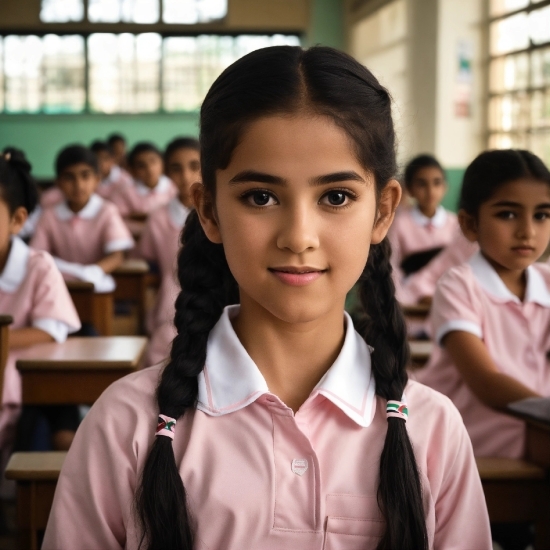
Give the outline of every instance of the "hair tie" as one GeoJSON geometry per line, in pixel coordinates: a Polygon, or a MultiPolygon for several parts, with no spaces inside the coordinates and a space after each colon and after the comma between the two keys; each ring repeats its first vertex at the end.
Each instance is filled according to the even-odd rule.
{"type": "Polygon", "coordinates": [[[174,431],[176,423],[176,419],[160,414],[159,414],[157,427],[155,435],[158,436],[164,436],[174,439],[174,431]]]}
{"type": "Polygon", "coordinates": [[[408,417],[408,409],[406,403],[400,401],[392,400],[388,400],[386,409],[387,417],[388,418],[392,417],[396,418],[400,418],[406,421],[408,417]]]}

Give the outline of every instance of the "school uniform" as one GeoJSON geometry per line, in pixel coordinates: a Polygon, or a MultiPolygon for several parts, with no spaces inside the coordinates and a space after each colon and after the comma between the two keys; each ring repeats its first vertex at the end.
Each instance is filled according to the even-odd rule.
{"type": "Polygon", "coordinates": [[[114,280],[94,264],[106,255],[114,252],[127,250],[133,247],[134,242],[116,207],[97,195],[93,194],[84,208],[77,213],[72,212],[65,201],[45,210],[38,224],[30,244],[35,248],[48,251],[55,257],[57,265],[67,279],[76,278],[93,282],[98,292],[106,292],[114,289],[114,280]]]}
{"type": "Polygon", "coordinates": [[[172,325],[175,313],[175,301],[179,292],[179,285],[177,281],[177,257],[180,246],[180,235],[190,210],[182,204],[178,198],[174,198],[167,205],[157,209],[150,215],[139,243],[138,255],[150,262],[154,262],[158,265],[161,277],[161,283],[154,308],[149,314],[147,320],[147,329],[151,337],[146,355],[145,364],[149,366],[157,363],[167,357],[169,353],[169,346],[176,332],[172,325]]]}
{"type": "Polygon", "coordinates": [[[97,194],[102,197],[109,200],[111,197],[117,190],[126,186],[132,185],[133,180],[129,173],[118,165],[114,165],[107,177],[102,179],[96,191],[97,194]]]}
{"type": "MultiPolygon", "coordinates": [[[[440,205],[437,209],[435,215],[431,218],[426,217],[416,206],[402,212],[393,222],[388,235],[392,248],[392,265],[397,289],[402,285],[407,274],[404,268],[404,262],[413,255],[442,248],[448,245],[452,240],[459,226],[457,216],[440,205]]],[[[398,294],[398,299],[402,298],[398,294]]]]}
{"type": "Polygon", "coordinates": [[[171,180],[163,174],[154,188],[150,188],[140,181],[136,179],[132,185],[120,187],[110,196],[110,200],[117,206],[121,215],[126,217],[134,213],[149,213],[153,210],[168,203],[173,198],[177,195],[177,189],[171,180]]]}
{"type": "MultiPolygon", "coordinates": [[[[440,344],[447,333],[457,330],[471,333],[482,339],[498,370],[516,379],[532,390],[545,396],[550,396],[550,368],[547,357],[550,340],[550,266],[537,263],[527,268],[527,284],[523,303],[508,289],[488,261],[478,252],[466,263],[449,271],[438,283],[432,307],[432,329],[436,342],[440,344]]],[[[427,366],[416,373],[415,378],[448,396],[460,411],[471,439],[476,456],[488,456],[520,458],[525,454],[525,423],[484,405],[470,390],[444,347],[437,347],[427,366]]]]}
{"type": "MultiPolygon", "coordinates": [[[[347,313],[345,342],[337,359],[296,414],[268,390],[267,383],[236,336],[230,318],[237,314],[239,306],[227,307],[209,336],[206,365],[198,380],[199,390],[197,407],[178,420],[173,445],[176,463],[185,485],[192,516],[196,522],[196,549],[238,550],[242,548],[320,550],[324,548],[375,549],[383,528],[377,501],[379,463],[387,428],[386,401],[376,396],[368,346],[356,332],[347,313]]],[[[81,547],[90,550],[138,549],[140,535],[132,505],[137,484],[156,430],[158,410],[154,394],[161,369],[159,365],[128,376],[112,384],[94,405],[80,427],[61,472],[44,540],[43,550],[61,550],[81,547]]],[[[490,550],[491,543],[486,506],[469,439],[457,411],[446,397],[412,381],[405,390],[410,413],[407,425],[420,469],[430,548],[490,550]]]]}
{"type": "MultiPolygon", "coordinates": [[[[56,342],[64,342],[68,334],[80,330],[80,321],[63,279],[52,258],[47,252],[32,249],[17,237],[13,237],[7,262],[0,276],[0,313],[13,316],[12,329],[35,327],[51,335],[56,342]]],[[[13,441],[15,427],[21,404],[21,380],[15,365],[20,350],[14,350],[9,353],[4,375],[4,383],[2,395],[2,407],[0,411],[0,450],[13,441]]]]}
{"type": "Polygon", "coordinates": [[[60,203],[65,201],[65,197],[59,187],[54,186],[47,189],[41,193],[40,200],[40,206],[44,209],[54,206],[60,203]]]}

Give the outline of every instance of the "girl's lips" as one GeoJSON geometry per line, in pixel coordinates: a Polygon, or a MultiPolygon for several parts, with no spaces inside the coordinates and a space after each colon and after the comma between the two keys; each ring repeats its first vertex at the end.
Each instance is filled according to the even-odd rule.
{"type": "Polygon", "coordinates": [[[516,253],[521,256],[529,256],[533,254],[534,249],[529,247],[514,247],[512,250],[516,253]]]}
{"type": "Polygon", "coordinates": [[[274,269],[270,269],[268,270],[282,282],[291,286],[305,286],[317,280],[325,271],[320,270],[304,271],[290,271],[274,269]]]}

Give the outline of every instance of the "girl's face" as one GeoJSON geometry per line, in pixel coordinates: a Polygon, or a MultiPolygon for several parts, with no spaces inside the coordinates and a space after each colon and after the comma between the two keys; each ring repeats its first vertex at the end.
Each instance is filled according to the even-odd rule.
{"type": "Polygon", "coordinates": [[[148,188],[155,188],[163,171],[163,161],[159,154],[153,151],[146,151],[137,155],[134,160],[131,169],[134,178],[143,182],[148,188]]]}
{"type": "Polygon", "coordinates": [[[57,179],[57,184],[66,198],[69,208],[74,212],[78,212],[84,208],[95,191],[99,183],[99,175],[92,166],[82,162],[67,167],[60,173],[57,179]]]}
{"type": "Polygon", "coordinates": [[[26,208],[22,207],[17,208],[14,213],[11,213],[8,204],[0,197],[0,271],[2,270],[6,262],[10,247],[10,237],[19,233],[23,227],[28,217],[28,214],[26,208]]]}
{"type": "Polygon", "coordinates": [[[186,206],[191,206],[191,188],[195,182],[201,182],[200,159],[199,151],[189,148],[182,148],[174,151],[167,160],[166,167],[166,174],[176,185],[178,189],[180,201],[186,206]]]}
{"type": "Polygon", "coordinates": [[[443,199],[447,189],[445,177],[439,168],[431,166],[422,168],[417,170],[409,186],[409,194],[415,198],[421,211],[427,216],[432,217],[443,199]]]}
{"type": "Polygon", "coordinates": [[[522,178],[505,184],[498,189],[491,198],[481,205],[476,220],[461,210],[459,215],[463,231],[470,240],[478,242],[483,253],[499,274],[509,271],[522,271],[537,260],[544,252],[550,240],[550,186],[546,183],[530,178],[522,178]]]}
{"type": "Polygon", "coordinates": [[[376,203],[374,177],[357,161],[352,144],[346,133],[327,118],[319,116],[296,115],[265,117],[251,124],[234,151],[229,166],[217,172],[216,195],[213,208],[201,186],[195,186],[194,198],[208,239],[223,244],[229,266],[240,287],[242,308],[259,306],[280,320],[292,323],[311,321],[328,313],[343,309],[346,295],[361,275],[367,260],[370,245],[378,243],[384,238],[390,225],[401,194],[399,182],[391,180],[376,203]]]}

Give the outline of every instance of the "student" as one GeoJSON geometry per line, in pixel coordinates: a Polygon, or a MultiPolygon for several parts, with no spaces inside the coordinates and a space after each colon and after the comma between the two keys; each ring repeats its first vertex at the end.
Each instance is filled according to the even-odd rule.
{"type": "Polygon", "coordinates": [[[134,180],[134,185],[121,188],[111,195],[111,199],[117,206],[123,217],[147,214],[156,208],[165,205],[178,193],[171,180],[163,174],[163,161],[161,153],[154,144],[146,142],[140,142],[134,146],[128,158],[129,167],[134,180]]]}
{"type": "Polygon", "coordinates": [[[118,133],[113,133],[107,138],[107,142],[114,156],[115,162],[119,167],[126,170],[127,168],[127,144],[126,140],[124,136],[118,133]]]}
{"type": "Polygon", "coordinates": [[[522,150],[487,151],[478,156],[466,170],[461,193],[459,219],[466,239],[479,244],[480,250],[466,263],[447,272],[439,281],[432,306],[433,332],[439,345],[425,369],[418,371],[416,378],[450,397],[461,412],[477,456],[520,458],[525,454],[525,424],[502,412],[509,403],[531,396],[550,396],[550,372],[548,368],[547,355],[550,338],[550,267],[536,262],[550,241],[550,173],[541,160],[533,154],[522,150]]]}
{"type": "Polygon", "coordinates": [[[31,241],[31,246],[51,253],[64,276],[68,279],[74,278],[94,283],[96,292],[108,292],[114,290],[115,286],[114,280],[110,274],[124,261],[124,251],[133,248],[133,240],[120,215],[114,205],[95,194],[99,181],[97,159],[90,150],[80,145],[71,145],[60,151],[56,161],[57,185],[64,195],[65,201],[44,211],[31,241]]]}
{"type": "Polygon", "coordinates": [[[395,179],[395,142],[389,94],[363,65],[334,49],[278,46],[249,53],[224,71],[207,94],[201,109],[201,163],[203,183],[192,188],[195,207],[187,219],[177,269],[182,290],[176,302],[176,335],[169,364],[140,371],[113,384],[94,405],[81,425],[61,473],[43,545],[44,550],[83,547],[90,549],[143,549],[342,548],[419,550],[431,548],[491,549],[486,505],[468,438],[458,413],[447,398],[406,378],[408,352],[404,322],[394,295],[386,234],[401,194],[395,179]],[[345,296],[359,278],[361,298],[373,321],[356,332],[344,309],[345,296]]]}
{"type": "Polygon", "coordinates": [[[90,147],[91,151],[96,154],[101,181],[96,191],[97,194],[104,198],[109,199],[112,194],[117,188],[132,184],[132,179],[129,173],[123,169],[115,162],[115,158],[110,147],[106,142],[98,141],[94,141],[90,147]]]}
{"type": "Polygon", "coordinates": [[[418,271],[428,264],[444,247],[450,243],[458,228],[457,215],[448,211],[440,204],[447,190],[444,171],[438,161],[432,155],[420,155],[411,160],[405,170],[404,179],[405,187],[411,197],[416,201],[416,205],[403,211],[396,219],[389,232],[389,236],[392,247],[392,263],[394,270],[394,276],[398,287],[404,282],[406,277],[418,271]]]}
{"type": "Polygon", "coordinates": [[[177,255],[179,248],[179,236],[192,206],[191,189],[192,185],[201,179],[199,144],[195,138],[175,138],[166,148],[165,157],[166,174],[176,184],[179,194],[165,206],[153,211],[149,217],[139,243],[138,255],[158,266],[161,278],[161,284],[154,309],[150,313],[147,324],[148,331],[151,336],[145,360],[147,367],[157,363],[169,356],[169,345],[176,334],[173,322],[175,311],[174,305],[179,289],[176,281],[177,255]]]}
{"type": "MultiPolygon", "coordinates": [[[[50,342],[64,342],[69,334],[81,328],[79,319],[62,277],[48,253],[30,248],[17,236],[28,216],[35,208],[38,198],[36,185],[30,174],[30,165],[19,150],[8,148],[0,157],[0,312],[14,317],[9,332],[9,353],[3,379],[2,406],[0,410],[0,446],[2,473],[15,438],[15,430],[21,407],[21,380],[15,365],[19,350],[36,344],[50,342]]],[[[49,409],[54,449],[68,448],[78,424],[78,416],[61,414],[66,408],[49,409]]]]}

